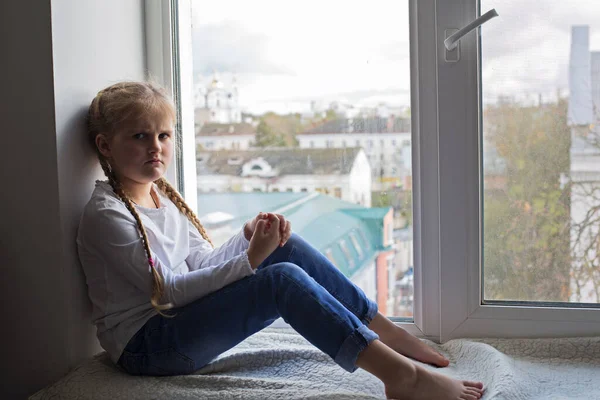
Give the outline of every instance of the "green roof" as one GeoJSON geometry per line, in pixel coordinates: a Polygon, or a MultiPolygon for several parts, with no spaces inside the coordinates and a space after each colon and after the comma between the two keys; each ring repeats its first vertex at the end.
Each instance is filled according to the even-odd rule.
{"type": "Polygon", "coordinates": [[[291,221],[293,230],[322,252],[332,258],[336,266],[349,278],[370,263],[383,248],[383,218],[390,211],[390,207],[376,208],[368,208],[329,196],[313,193],[273,193],[253,192],[251,193],[199,193],[198,202],[201,216],[213,212],[223,212],[233,216],[232,225],[239,226],[260,212],[275,212],[283,209],[282,214],[291,221]]]}
{"type": "Polygon", "coordinates": [[[272,212],[307,196],[307,193],[279,192],[263,193],[265,192],[242,192],[220,193],[206,193],[198,192],[198,214],[201,220],[204,215],[215,212],[224,212],[232,215],[236,221],[239,220],[239,225],[261,212],[272,212]]]}

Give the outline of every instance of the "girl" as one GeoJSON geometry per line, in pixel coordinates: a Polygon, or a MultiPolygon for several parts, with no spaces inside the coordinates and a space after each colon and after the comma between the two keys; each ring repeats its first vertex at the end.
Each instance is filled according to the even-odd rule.
{"type": "Polygon", "coordinates": [[[90,105],[87,122],[89,137],[108,181],[98,181],[81,218],[77,240],[79,254],[85,274],[99,341],[115,363],[133,375],[162,375],[189,374],[207,364],[217,356],[281,317],[299,333],[350,373],[361,367],[382,380],[387,397],[402,399],[479,399],[484,391],[481,383],[453,380],[412,363],[407,357],[442,367],[448,365],[449,361],[379,313],[376,304],[369,299],[318,251],[291,231],[291,224],[280,214],[261,213],[245,224],[241,231],[216,250],[196,216],[177,192],[163,177],[172,157],[175,107],[163,89],[149,83],[122,82],[100,91],[90,105]]]}

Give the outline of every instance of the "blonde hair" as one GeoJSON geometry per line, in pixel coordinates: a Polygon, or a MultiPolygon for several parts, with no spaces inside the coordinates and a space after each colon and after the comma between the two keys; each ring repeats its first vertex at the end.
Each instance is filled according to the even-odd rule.
{"type": "MultiPolygon", "coordinates": [[[[149,82],[121,82],[101,90],[93,100],[89,108],[87,120],[87,129],[89,138],[96,152],[102,168],[113,190],[123,202],[136,221],[153,278],[151,301],[152,305],[162,316],[170,317],[161,311],[173,308],[171,303],[164,304],[160,303],[164,293],[164,280],[156,268],[152,259],[148,238],[146,231],[132,201],[117,178],[108,161],[100,152],[96,145],[96,138],[99,133],[113,134],[120,125],[140,120],[153,113],[162,112],[169,118],[176,119],[175,107],[172,101],[164,89],[157,85],[149,82]]],[[[214,247],[204,228],[193,211],[185,202],[181,195],[170,185],[166,179],[161,177],[154,182],[160,191],[173,202],[181,213],[185,215],[198,230],[202,237],[214,247]]]]}

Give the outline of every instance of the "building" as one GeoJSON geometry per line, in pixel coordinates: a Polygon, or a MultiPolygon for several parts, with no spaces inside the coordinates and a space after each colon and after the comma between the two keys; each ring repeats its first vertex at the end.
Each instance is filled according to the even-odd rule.
{"type": "Polygon", "coordinates": [[[242,150],[205,151],[197,153],[197,184],[200,191],[207,192],[318,192],[350,202],[368,207],[371,205],[371,169],[363,148],[326,149],[271,148],[266,149],[242,150]]]}
{"type": "Polygon", "coordinates": [[[195,115],[195,121],[197,126],[201,126],[208,122],[226,124],[242,122],[242,116],[241,109],[239,105],[239,96],[236,79],[234,76],[228,84],[215,73],[207,82],[202,82],[202,79],[198,78],[200,82],[196,85],[194,93],[195,115]]]}
{"type": "Polygon", "coordinates": [[[197,128],[196,133],[196,143],[203,150],[246,150],[252,147],[255,141],[256,131],[255,126],[250,123],[216,123],[208,122],[197,128]]]}
{"type": "Polygon", "coordinates": [[[332,120],[296,135],[301,148],[334,148],[363,147],[371,165],[373,183],[372,190],[383,190],[393,187],[402,187],[408,190],[412,187],[411,156],[411,138],[410,119],[391,116],[387,118],[378,117],[351,119],[344,118],[332,120]]]}
{"type": "Polygon", "coordinates": [[[198,198],[200,220],[207,230],[214,244],[218,246],[240,230],[245,222],[253,218],[260,212],[272,212],[284,215],[292,224],[293,230],[321,252],[347,277],[364,291],[368,297],[376,301],[380,311],[386,315],[393,315],[395,300],[394,295],[394,280],[398,273],[395,269],[392,228],[393,222],[393,209],[388,207],[376,208],[369,208],[317,193],[291,193],[286,192],[274,193],[204,193],[199,191],[198,198]]]}
{"type": "Polygon", "coordinates": [[[571,161],[570,171],[571,193],[571,246],[573,250],[573,257],[571,269],[571,302],[595,303],[600,302],[597,289],[599,250],[600,227],[595,223],[587,223],[597,220],[600,210],[596,200],[600,194],[600,148],[597,141],[600,134],[598,112],[600,108],[600,52],[589,52],[589,26],[572,26],[571,49],[569,64],[569,87],[568,122],[571,129],[571,147],[570,151],[571,161]]]}

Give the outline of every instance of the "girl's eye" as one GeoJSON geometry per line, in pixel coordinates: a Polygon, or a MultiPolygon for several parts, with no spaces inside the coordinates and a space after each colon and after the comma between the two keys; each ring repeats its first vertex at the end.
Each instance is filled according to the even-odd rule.
{"type": "Polygon", "coordinates": [[[158,136],[162,139],[166,139],[170,137],[170,134],[166,133],[162,133],[158,136]]]}
{"type": "Polygon", "coordinates": [[[136,139],[141,139],[145,137],[145,133],[138,133],[132,136],[136,139]]]}

